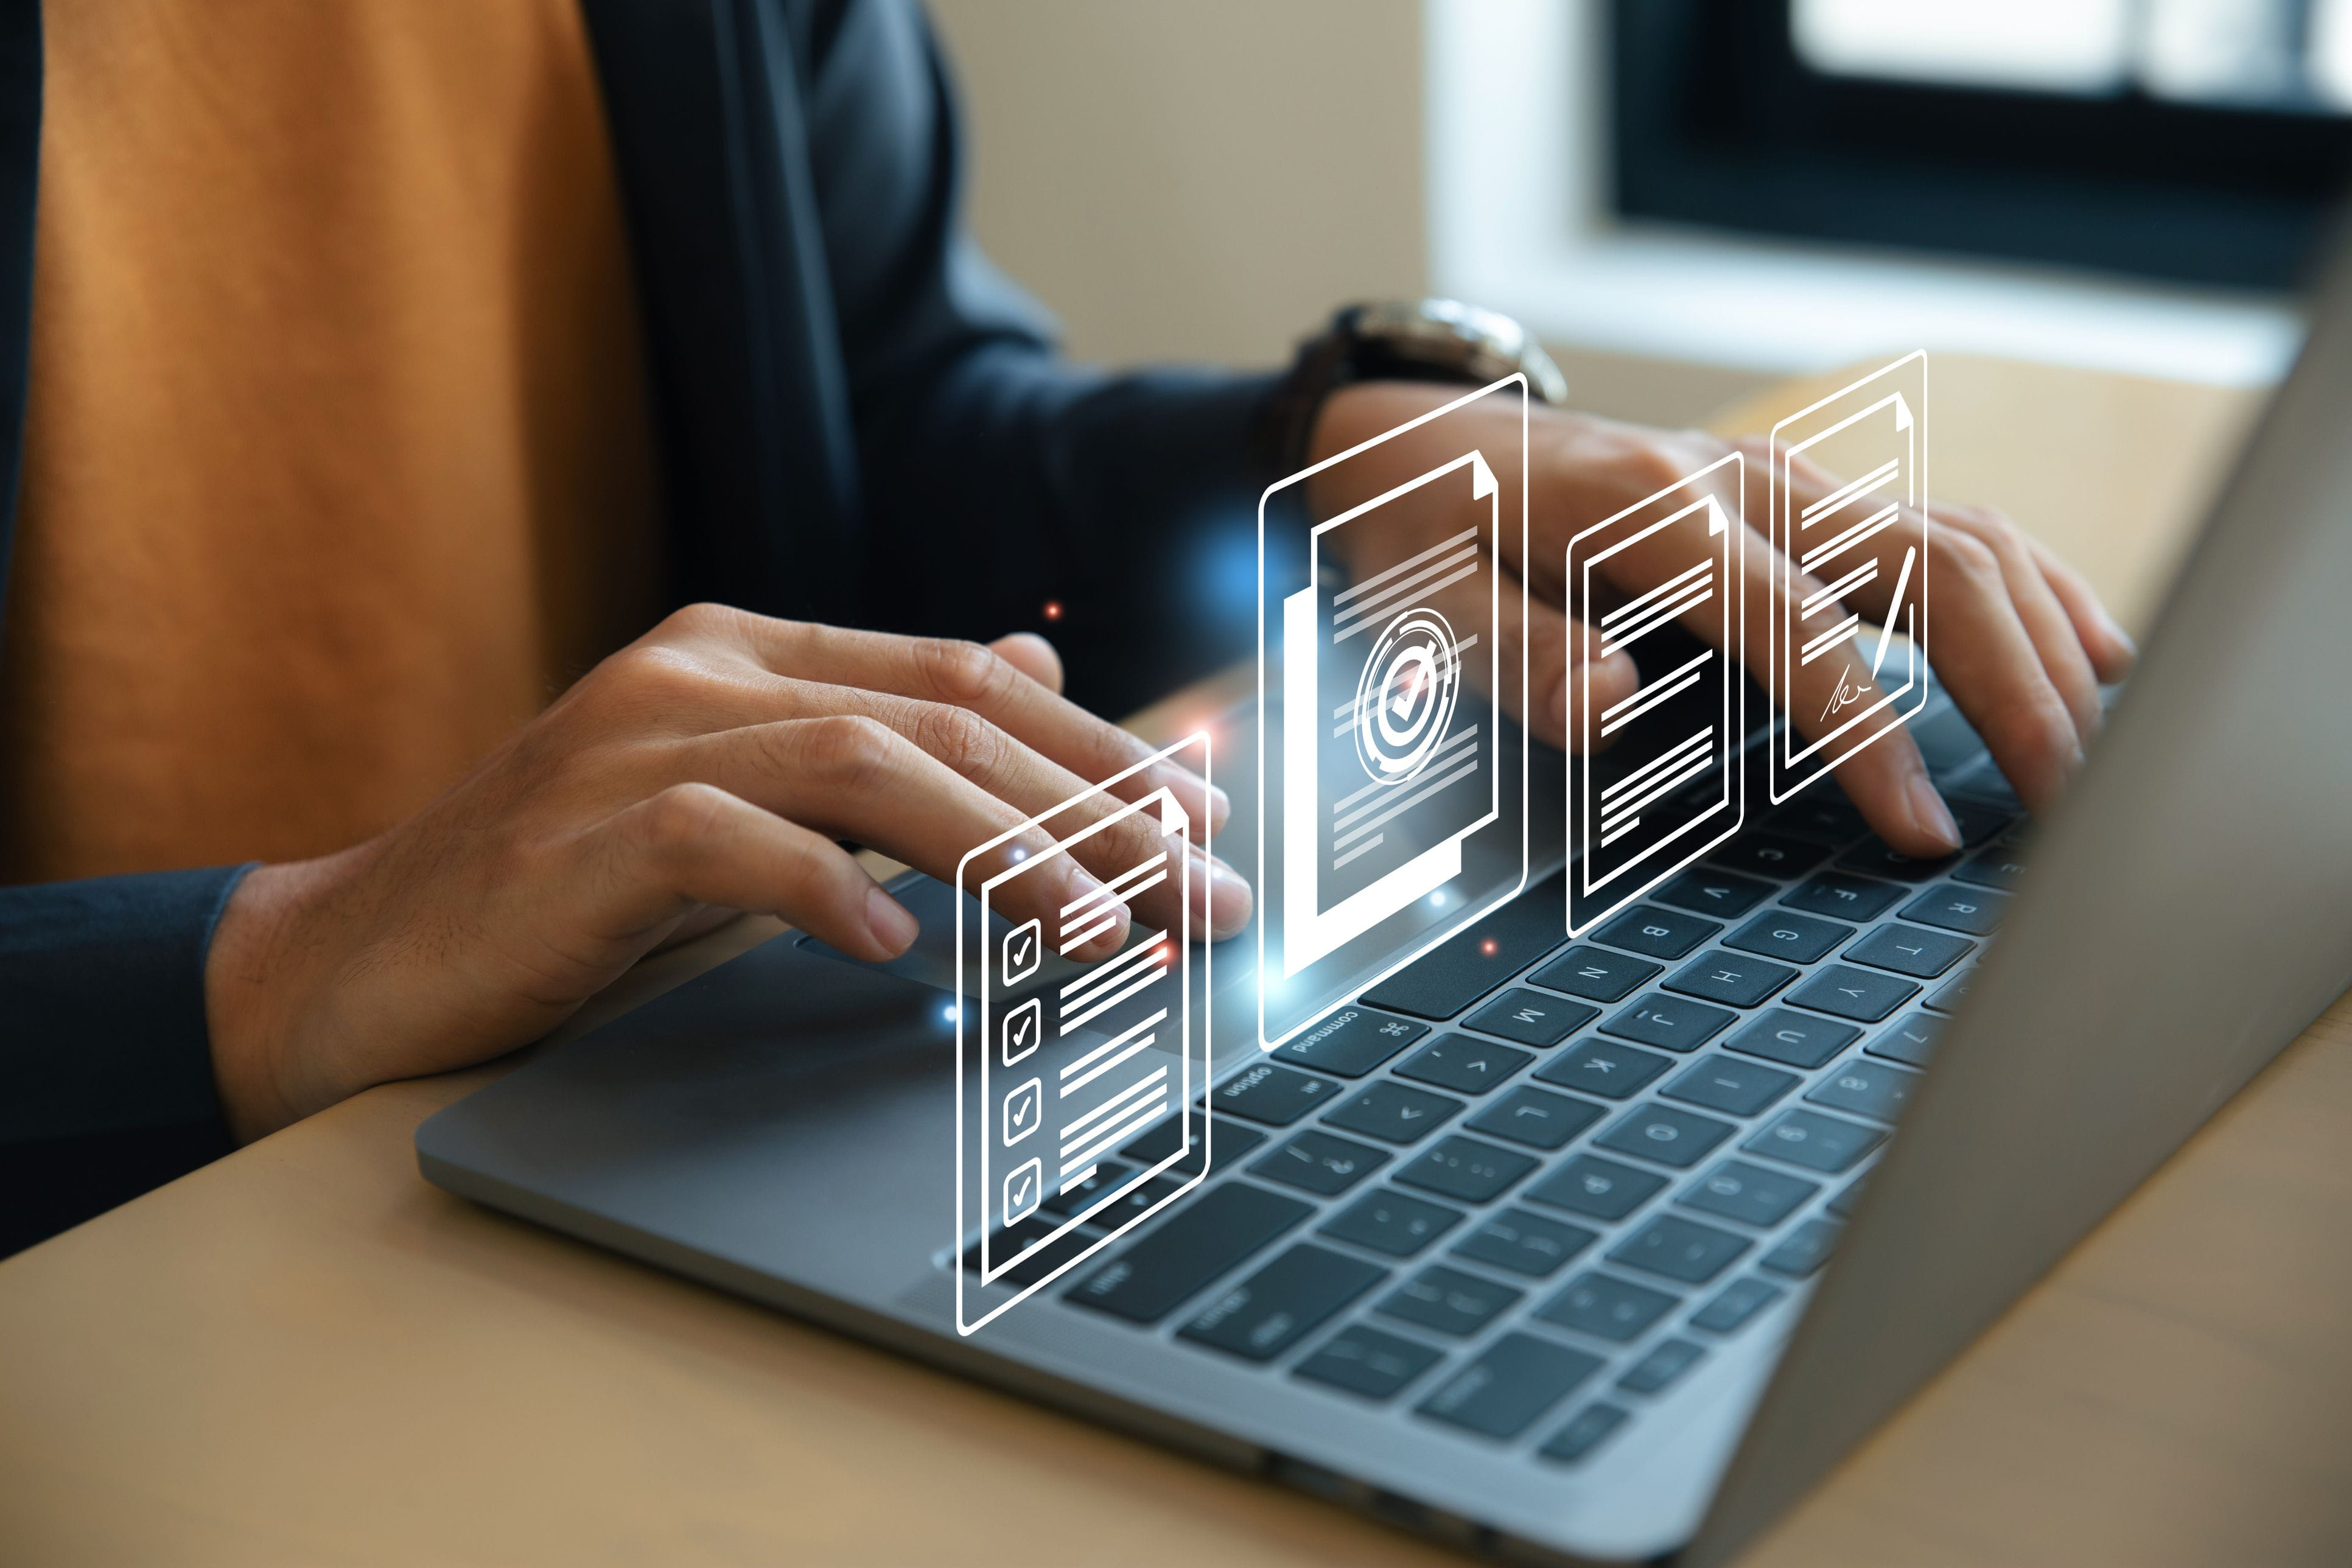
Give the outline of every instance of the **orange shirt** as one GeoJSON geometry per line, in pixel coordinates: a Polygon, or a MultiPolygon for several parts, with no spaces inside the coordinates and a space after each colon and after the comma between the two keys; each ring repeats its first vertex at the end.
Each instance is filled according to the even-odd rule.
{"type": "Polygon", "coordinates": [[[652,432],[623,225],[597,84],[573,0],[79,0],[48,5],[28,422],[15,559],[0,639],[0,883],[319,854],[360,840],[420,807],[602,655],[645,629],[659,599],[652,432]]]}

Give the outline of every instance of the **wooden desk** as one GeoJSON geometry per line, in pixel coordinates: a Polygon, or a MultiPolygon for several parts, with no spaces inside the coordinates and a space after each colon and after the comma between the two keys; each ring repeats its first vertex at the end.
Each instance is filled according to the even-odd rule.
{"type": "MultiPolygon", "coordinates": [[[[419,1119],[484,1082],[497,1068],[375,1089],[0,1267],[0,1562],[34,1563],[870,1563],[1117,1562],[1138,1564],[1442,1563],[1460,1559],[1318,1503],[1110,1435],[466,1205],[418,1179],[409,1140],[419,1119]]],[[[2352,1009],[2340,1005],[1760,1547],[1759,1565],[2352,1562],[2352,1009]]],[[[2081,562],[2137,627],[2252,400],[2209,390],[1942,358],[1933,384],[1936,489],[2004,505],[2081,562]]],[[[1749,428],[1807,399],[1792,387],[1724,421],[1749,428]]]]}

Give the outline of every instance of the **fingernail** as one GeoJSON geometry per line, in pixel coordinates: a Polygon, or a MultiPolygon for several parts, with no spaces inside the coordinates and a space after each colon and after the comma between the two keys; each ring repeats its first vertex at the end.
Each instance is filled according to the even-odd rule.
{"type": "Polygon", "coordinates": [[[1230,797],[1226,791],[1218,786],[1207,785],[1206,792],[1212,826],[1220,826],[1230,817],[1231,810],[1230,797]]]}
{"type": "Polygon", "coordinates": [[[1567,738],[1569,700],[1573,686],[1580,680],[1583,684],[1582,695],[1586,703],[1605,707],[1631,693],[1638,684],[1638,672],[1630,657],[1620,649],[1599,660],[1570,667],[1559,681],[1548,708],[1557,735],[1567,738]]]}
{"type": "Polygon", "coordinates": [[[1212,857],[1207,865],[1209,875],[1208,893],[1209,899],[1208,921],[1213,937],[1223,938],[1235,934],[1247,924],[1254,908],[1254,894],[1246,879],[1236,869],[1212,857]]]}
{"type": "Polygon", "coordinates": [[[1908,802],[1915,826],[1925,835],[1940,842],[1948,853],[1961,847],[1960,835],[1952,814],[1929,777],[1923,773],[1912,779],[1907,791],[1908,802]]]}
{"type": "Polygon", "coordinates": [[[2103,609],[2100,614],[2105,630],[2122,648],[2127,656],[2136,658],[2137,651],[2136,642],[2113,617],[2103,609]]]}
{"type": "Polygon", "coordinates": [[[1074,863],[1066,879],[1063,902],[1066,904],[1098,896],[1097,904],[1080,914],[1089,914],[1107,901],[1112,913],[1113,923],[1109,929],[1079,949],[1074,956],[1089,952],[1104,956],[1118,950],[1126,942],[1131,924],[1130,911],[1123,901],[1110,896],[1102,883],[1074,863]]]}
{"type": "Polygon", "coordinates": [[[880,947],[892,958],[901,955],[909,948],[919,933],[919,928],[916,918],[880,887],[869,888],[866,900],[866,921],[870,933],[880,947]]]}

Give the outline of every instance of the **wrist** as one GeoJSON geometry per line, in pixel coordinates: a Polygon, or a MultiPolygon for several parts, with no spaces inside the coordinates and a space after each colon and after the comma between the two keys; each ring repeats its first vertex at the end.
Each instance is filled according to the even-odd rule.
{"type": "Polygon", "coordinates": [[[242,879],[223,910],[205,956],[204,977],[206,1019],[215,1086],[230,1132],[239,1144],[256,1140],[340,1098],[343,1092],[318,1051],[304,1048],[305,1021],[326,988],[319,973],[326,965],[319,928],[331,894],[363,847],[320,859],[257,867],[242,879]]]}

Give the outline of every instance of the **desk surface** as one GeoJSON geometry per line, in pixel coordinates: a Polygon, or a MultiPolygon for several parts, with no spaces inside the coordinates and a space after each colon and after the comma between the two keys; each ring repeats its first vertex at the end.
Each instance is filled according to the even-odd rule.
{"type": "MultiPolygon", "coordinates": [[[[421,1182],[409,1141],[420,1119],[488,1080],[496,1068],[377,1089],[0,1266],[0,1561],[33,1563],[908,1563],[1118,1560],[1139,1564],[1442,1563],[1461,1559],[1308,1500],[1158,1451],[476,1208],[421,1182]]],[[[1773,1568],[2044,1562],[2204,1564],[2352,1561],[2352,1005],[2340,1003],[1982,1340],[1820,1489],[1751,1558],[1773,1568]]],[[[2254,400],[2208,389],[1943,357],[1934,383],[1935,492],[2001,504],[2082,564],[2136,630],[2147,624],[2169,563],[2254,400]]],[[[1721,428],[1754,428],[1809,399],[1799,385],[1727,415],[1721,428]]],[[[674,954],[632,980],[642,992],[698,959],[674,954]]]]}

